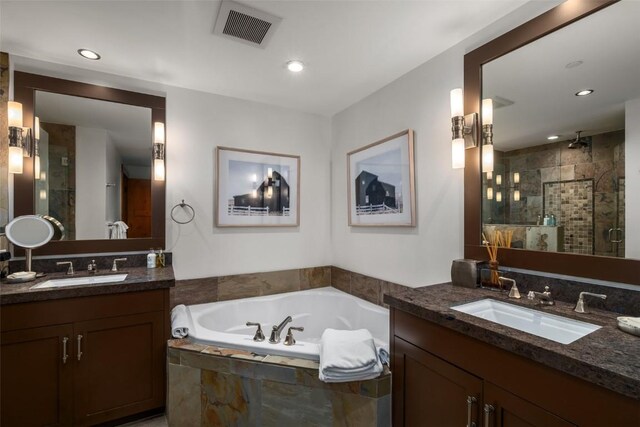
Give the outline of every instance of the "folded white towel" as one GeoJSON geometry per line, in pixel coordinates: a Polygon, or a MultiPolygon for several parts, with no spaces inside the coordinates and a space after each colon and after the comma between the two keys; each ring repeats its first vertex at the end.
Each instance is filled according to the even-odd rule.
{"type": "Polygon", "coordinates": [[[367,329],[354,330],[356,331],[326,329],[322,335],[320,347],[320,362],[319,379],[326,382],[342,382],[363,380],[375,378],[380,375],[383,369],[371,334],[367,329]]]}
{"type": "Polygon", "coordinates": [[[181,304],[174,307],[171,313],[171,320],[172,336],[175,338],[184,338],[188,336],[189,332],[189,317],[188,310],[186,306],[181,304]]]}

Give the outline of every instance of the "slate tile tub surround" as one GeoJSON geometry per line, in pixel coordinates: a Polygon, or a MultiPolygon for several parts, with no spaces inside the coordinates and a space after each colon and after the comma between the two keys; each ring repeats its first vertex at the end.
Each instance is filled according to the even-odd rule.
{"type": "Polygon", "coordinates": [[[388,371],[377,379],[347,383],[327,384],[318,380],[318,365],[315,361],[276,356],[264,356],[248,352],[192,343],[187,340],[170,340],[168,344],[168,361],[169,393],[167,399],[167,414],[170,425],[216,426],[223,425],[254,426],[312,425],[319,426],[390,426],[391,377],[388,371]]]}

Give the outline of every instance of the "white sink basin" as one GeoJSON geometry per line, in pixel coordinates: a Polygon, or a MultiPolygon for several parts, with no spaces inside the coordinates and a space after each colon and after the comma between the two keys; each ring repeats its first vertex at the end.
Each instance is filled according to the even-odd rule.
{"type": "Polygon", "coordinates": [[[66,287],[83,285],[100,284],[120,282],[125,280],[128,274],[116,274],[114,275],[105,275],[73,278],[57,279],[48,280],[32,287],[31,289],[54,288],[66,287]]]}
{"type": "Polygon", "coordinates": [[[547,313],[490,299],[484,299],[479,301],[451,307],[454,310],[462,312],[541,337],[563,344],[569,344],[601,328],[600,326],[547,313]]]}

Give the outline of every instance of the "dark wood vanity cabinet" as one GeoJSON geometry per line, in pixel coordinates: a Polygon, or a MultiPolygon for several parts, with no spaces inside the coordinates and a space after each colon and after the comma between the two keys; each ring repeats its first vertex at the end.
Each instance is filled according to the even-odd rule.
{"type": "Polygon", "coordinates": [[[445,427],[450,426],[500,427],[549,427],[592,426],[597,427],[640,426],[640,402],[547,367],[396,309],[392,309],[393,426],[445,427]]]}
{"type": "Polygon", "coordinates": [[[168,290],[151,291],[9,305],[2,307],[1,363],[2,411],[0,422],[1,426],[94,425],[164,406],[165,396],[165,351],[168,327],[168,290]],[[56,326],[43,326],[45,322],[56,326]]]}

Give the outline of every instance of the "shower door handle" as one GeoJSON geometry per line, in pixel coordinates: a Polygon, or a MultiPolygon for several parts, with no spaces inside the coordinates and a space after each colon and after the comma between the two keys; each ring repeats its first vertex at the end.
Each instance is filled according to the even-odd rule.
{"type": "Polygon", "coordinates": [[[610,228],[608,231],[608,239],[610,243],[621,243],[623,240],[623,230],[620,228],[610,228]],[[613,235],[615,231],[616,238],[614,241],[613,235]]]}

